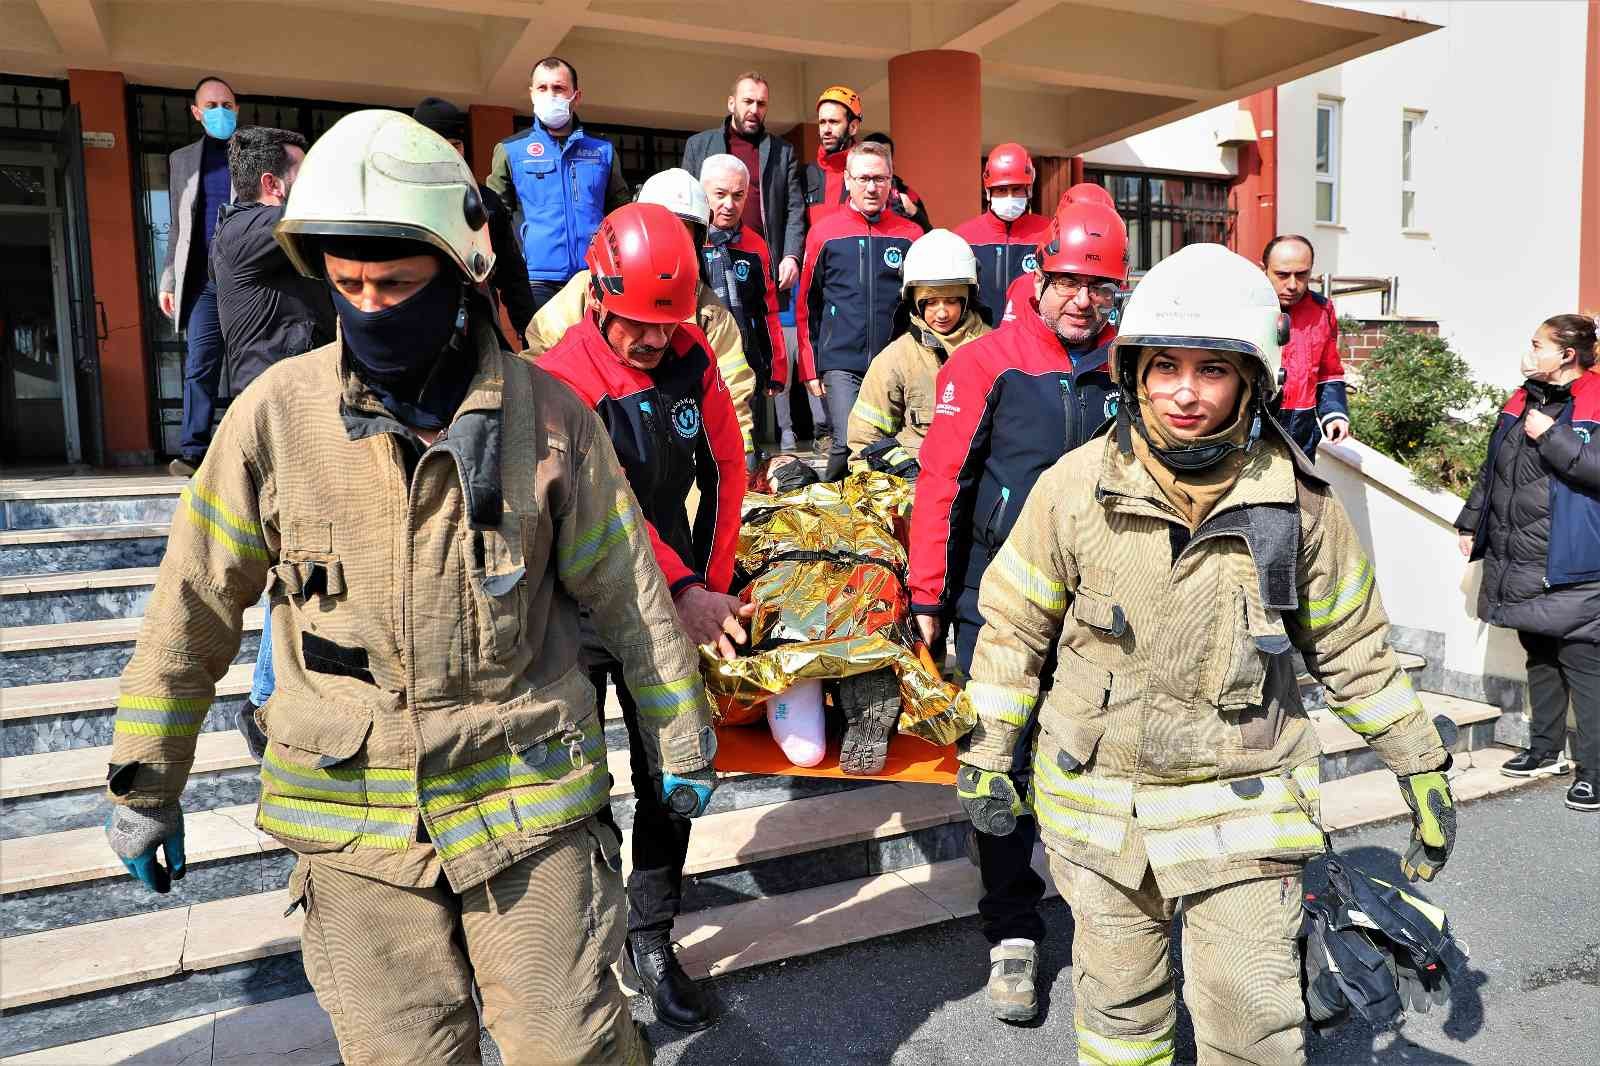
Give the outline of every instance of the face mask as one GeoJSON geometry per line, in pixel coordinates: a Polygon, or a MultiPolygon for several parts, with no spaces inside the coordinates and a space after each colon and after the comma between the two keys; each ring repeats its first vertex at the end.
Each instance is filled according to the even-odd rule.
{"type": "Polygon", "coordinates": [[[1564,352],[1559,352],[1552,356],[1543,356],[1533,349],[1522,355],[1520,369],[1526,379],[1546,379],[1560,372],[1562,368],[1564,352]]]}
{"type": "Polygon", "coordinates": [[[440,428],[449,420],[460,400],[458,395],[445,411],[418,394],[424,391],[432,370],[451,339],[462,306],[461,285],[450,267],[442,267],[438,275],[401,303],[378,311],[363,312],[330,285],[344,346],[352,358],[357,375],[376,392],[387,408],[403,420],[426,429],[440,428]]]}
{"type": "Polygon", "coordinates": [[[570,98],[547,93],[537,97],[534,103],[535,114],[542,125],[548,129],[563,129],[570,123],[572,115],[572,106],[570,98]]]}
{"type": "Polygon", "coordinates": [[[220,106],[204,109],[201,114],[201,122],[206,133],[215,139],[226,140],[232,136],[237,126],[237,114],[234,110],[220,106]]]}
{"type": "Polygon", "coordinates": [[[1028,201],[1027,197],[1009,196],[996,196],[990,198],[991,210],[1001,219],[1008,222],[1013,221],[1025,213],[1028,207],[1028,201]]]}

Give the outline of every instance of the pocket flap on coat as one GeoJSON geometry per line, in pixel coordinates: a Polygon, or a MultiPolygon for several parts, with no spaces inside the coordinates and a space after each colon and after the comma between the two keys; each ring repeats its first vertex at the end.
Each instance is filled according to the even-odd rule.
{"type": "Polygon", "coordinates": [[[372,709],[356,704],[332,704],[319,700],[297,699],[278,692],[269,699],[257,716],[270,741],[289,749],[292,756],[297,750],[307,755],[293,760],[307,765],[325,768],[354,756],[362,747],[372,726],[372,709]]]}
{"type": "Polygon", "coordinates": [[[1072,608],[1074,617],[1088,626],[1119,638],[1127,633],[1127,620],[1122,608],[1107,596],[1082,587],[1074,595],[1072,608]]]}
{"type": "Polygon", "coordinates": [[[1104,725],[1098,722],[1079,719],[1048,709],[1048,703],[1046,711],[1041,717],[1041,725],[1059,750],[1050,756],[1056,760],[1055,765],[1064,772],[1078,772],[1089,764],[1104,732],[1104,725]],[[1070,766],[1062,762],[1063,756],[1070,761],[1070,766]]]}
{"type": "Polygon", "coordinates": [[[541,764],[551,745],[551,738],[579,726],[596,714],[595,690],[582,670],[575,667],[553,683],[524,693],[494,708],[510,751],[532,765],[541,764]]]}
{"type": "Polygon", "coordinates": [[[1091,663],[1065,644],[1058,646],[1059,658],[1054,677],[1054,690],[1069,693],[1097,710],[1107,706],[1113,682],[1113,673],[1091,663]]]}

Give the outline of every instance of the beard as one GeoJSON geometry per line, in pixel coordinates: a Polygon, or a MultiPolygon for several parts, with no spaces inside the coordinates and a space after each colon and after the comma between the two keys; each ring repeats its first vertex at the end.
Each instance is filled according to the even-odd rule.
{"type": "Polygon", "coordinates": [[[1043,316],[1048,327],[1067,345],[1081,345],[1089,342],[1098,336],[1104,325],[1105,315],[1096,313],[1087,325],[1082,327],[1077,326],[1066,319],[1063,312],[1058,310],[1053,316],[1043,316]]]}

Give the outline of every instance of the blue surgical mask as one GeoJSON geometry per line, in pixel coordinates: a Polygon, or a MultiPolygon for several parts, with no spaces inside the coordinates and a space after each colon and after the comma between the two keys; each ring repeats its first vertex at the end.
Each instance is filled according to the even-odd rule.
{"type": "Polygon", "coordinates": [[[237,113],[232,109],[220,106],[205,109],[201,113],[201,122],[206,133],[215,139],[224,140],[230,139],[237,127],[237,113]]]}

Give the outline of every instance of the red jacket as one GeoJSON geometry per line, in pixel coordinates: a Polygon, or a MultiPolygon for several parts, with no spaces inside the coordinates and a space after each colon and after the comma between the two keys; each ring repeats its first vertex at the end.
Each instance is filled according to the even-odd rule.
{"type": "Polygon", "coordinates": [[[825,218],[808,232],[804,265],[797,292],[796,325],[800,382],[814,380],[827,370],[848,370],[864,375],[871,358],[895,338],[901,286],[901,264],[907,249],[923,232],[915,223],[886,207],[873,221],[850,206],[825,218]]]}
{"type": "MultiPolygon", "coordinates": [[[[724,246],[731,257],[732,283],[737,289],[739,312],[735,316],[747,359],[761,384],[786,384],[788,380],[788,362],[785,343],[778,311],[778,293],[771,280],[769,245],[762,236],[741,222],[733,238],[724,246]]],[[[717,287],[716,279],[708,278],[708,282],[731,313],[734,308],[717,287]]],[[[713,249],[710,236],[702,253],[709,273],[713,249]]]]}
{"type": "Polygon", "coordinates": [[[806,165],[804,181],[808,228],[817,226],[820,221],[843,208],[848,202],[848,193],[844,181],[848,147],[831,153],[827,152],[819,145],[815,162],[806,165]]]}
{"type": "Polygon", "coordinates": [[[1029,272],[1017,276],[1010,284],[1006,291],[1004,305],[1000,320],[994,324],[998,326],[1002,322],[1009,322],[1014,318],[1017,310],[1032,305],[1036,299],[1034,279],[1029,272]]]}
{"type": "Polygon", "coordinates": [[[1283,385],[1278,405],[1280,421],[1306,454],[1313,457],[1322,435],[1322,428],[1330,418],[1349,418],[1344,371],[1339,353],[1339,331],[1336,312],[1331,301],[1315,293],[1309,292],[1289,310],[1290,338],[1282,350],[1283,385]]]}
{"type": "Polygon", "coordinates": [[[537,364],[567,384],[599,414],[645,518],[655,556],[674,594],[696,583],[725,594],[731,582],[745,482],[744,449],[732,402],[708,342],[698,327],[684,323],[675,331],[669,352],[655,370],[643,371],[622,363],[589,315],[585,314],[537,364]],[[699,483],[703,502],[691,527],[685,504],[691,485],[699,483]],[[710,465],[698,458],[709,452],[710,465]]]}
{"type": "Polygon", "coordinates": [[[954,231],[973,248],[978,264],[979,302],[988,313],[990,324],[997,325],[1002,321],[1007,301],[1007,290],[1017,278],[1031,274],[1037,266],[1037,246],[1049,227],[1049,220],[1037,213],[1027,212],[1009,224],[987,209],[982,214],[964,223],[954,231]]]}
{"type": "Polygon", "coordinates": [[[913,612],[947,617],[975,610],[976,592],[987,565],[1008,534],[1038,477],[1069,451],[1083,444],[1115,413],[1117,390],[1107,370],[1108,350],[1116,329],[1108,325],[1092,342],[1070,349],[1046,326],[1031,299],[1002,327],[957,349],[937,374],[935,413],[919,455],[921,466],[911,518],[909,576],[913,612]]]}

